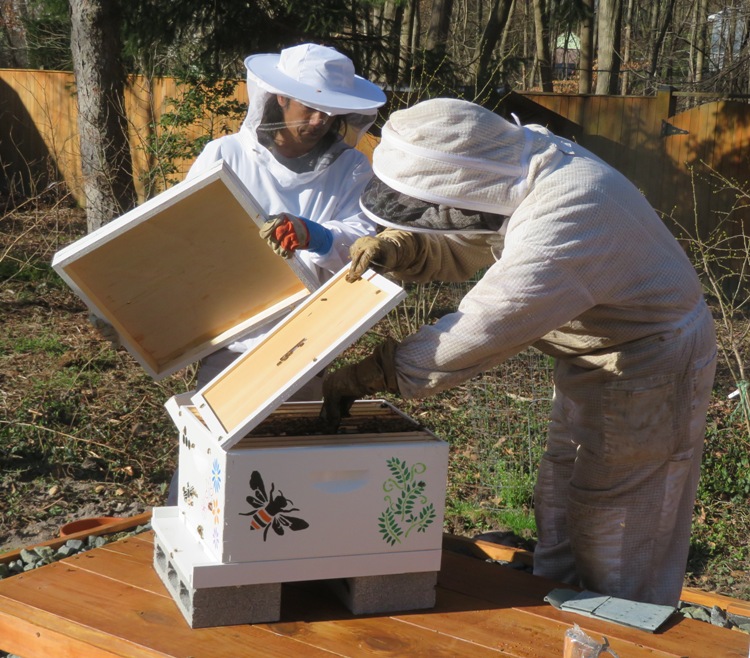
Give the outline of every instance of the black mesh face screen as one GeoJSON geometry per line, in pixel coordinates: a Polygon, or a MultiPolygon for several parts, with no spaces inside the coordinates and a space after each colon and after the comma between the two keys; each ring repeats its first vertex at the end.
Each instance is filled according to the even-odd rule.
{"type": "Polygon", "coordinates": [[[360,199],[360,203],[368,213],[383,220],[387,225],[402,227],[407,230],[466,232],[497,232],[506,218],[501,215],[464,210],[443,205],[429,203],[408,195],[400,193],[374,177],[367,186],[360,199]]]}

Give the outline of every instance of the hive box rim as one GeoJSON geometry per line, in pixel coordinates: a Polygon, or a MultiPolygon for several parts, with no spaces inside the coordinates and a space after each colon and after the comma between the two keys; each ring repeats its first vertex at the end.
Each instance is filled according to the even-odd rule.
{"type": "MultiPolygon", "coordinates": [[[[310,295],[296,308],[271,329],[252,349],[244,353],[200,389],[193,393],[191,400],[209,429],[223,449],[229,450],[292,395],[326,367],[347,347],[352,344],[406,297],[406,292],[400,285],[368,269],[357,282],[351,283],[345,281],[350,266],[346,265],[328,281],[310,295]],[[337,290],[356,290],[347,286],[366,285],[374,287],[380,297],[366,315],[359,317],[355,326],[351,326],[317,355],[314,361],[307,360],[270,395],[254,405],[249,405],[239,421],[228,424],[221,418],[207,396],[211,389],[219,385],[229,386],[225,382],[241,369],[248,369],[255,362],[272,357],[272,361],[281,355],[269,352],[273,347],[272,341],[289,329],[295,332],[309,315],[310,309],[331,299],[337,290]]],[[[304,340],[296,340],[299,336],[295,333],[291,343],[292,348],[301,344],[304,340]]],[[[243,387],[231,387],[233,391],[243,387]]]]}
{"type": "MultiPolygon", "coordinates": [[[[413,428],[391,432],[344,434],[333,432],[329,434],[307,435],[284,434],[277,437],[272,435],[262,435],[245,442],[249,435],[233,445],[233,450],[259,450],[278,449],[279,445],[288,448],[306,448],[310,445],[317,446],[332,446],[346,444],[354,438],[359,446],[364,446],[382,443],[385,436],[391,442],[447,442],[428,428],[418,423],[385,398],[372,397],[353,400],[352,412],[361,411],[363,407],[376,406],[387,407],[392,413],[406,421],[414,424],[413,428]]],[[[196,391],[189,391],[172,395],[163,405],[176,426],[180,427],[184,423],[190,426],[192,431],[197,427],[210,434],[210,430],[198,413],[192,399],[196,391]],[[192,414],[194,418],[182,421],[183,414],[192,414]]],[[[264,420],[277,412],[292,412],[296,409],[322,405],[322,401],[287,399],[279,404],[267,414],[264,420]]],[[[188,438],[189,432],[184,437],[188,438]]]]}
{"type": "MultiPolygon", "coordinates": [[[[227,345],[252,329],[264,327],[275,321],[291,307],[297,304],[319,285],[317,275],[297,256],[287,259],[276,258],[278,272],[287,277],[292,273],[301,284],[301,289],[288,297],[282,298],[259,313],[247,318],[230,328],[192,346],[188,340],[184,351],[180,352],[181,345],[175,349],[176,356],[167,363],[155,363],[139,340],[120,329],[123,324],[92,295],[86,292],[69,270],[79,260],[147,222],[156,222],[160,213],[172,209],[195,193],[216,182],[221,183],[247,214],[248,221],[260,226],[267,219],[267,215],[240,179],[223,160],[198,175],[175,185],[135,208],[58,251],[53,257],[52,267],[83,301],[91,313],[113,325],[118,331],[120,342],[153,379],[159,380],[227,345]]],[[[256,248],[269,249],[258,235],[256,248]]],[[[208,217],[203,225],[209,233],[208,217]]],[[[243,248],[235,244],[233,248],[243,248]]]]}

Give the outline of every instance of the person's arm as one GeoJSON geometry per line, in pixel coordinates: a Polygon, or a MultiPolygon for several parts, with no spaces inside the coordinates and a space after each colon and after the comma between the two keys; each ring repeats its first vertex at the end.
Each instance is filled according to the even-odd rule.
{"type": "Polygon", "coordinates": [[[260,232],[276,253],[288,258],[297,251],[304,261],[311,265],[328,272],[336,272],[349,262],[349,247],[360,237],[375,234],[375,224],[364,216],[359,206],[359,196],[372,175],[370,165],[361,153],[348,150],[308,186],[299,185],[300,203],[291,204],[283,211],[271,216],[260,232]]]}
{"type": "Polygon", "coordinates": [[[335,205],[320,224],[330,232],[331,238],[330,248],[327,252],[309,253],[309,259],[312,264],[329,272],[337,272],[349,262],[350,258],[349,250],[354,242],[361,237],[371,236],[376,233],[376,225],[364,215],[359,204],[359,197],[372,176],[372,170],[368,161],[360,152],[351,149],[341,155],[332,166],[328,176],[335,178],[332,185],[330,178],[323,193],[335,200],[335,205]]]}
{"type": "Polygon", "coordinates": [[[222,140],[218,139],[207,143],[201,152],[196,158],[187,173],[185,179],[188,180],[209,169],[222,159],[222,140]]]}

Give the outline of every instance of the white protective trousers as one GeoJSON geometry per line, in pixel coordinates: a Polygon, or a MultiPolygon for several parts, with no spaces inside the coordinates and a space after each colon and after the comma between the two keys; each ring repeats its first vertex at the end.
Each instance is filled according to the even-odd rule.
{"type": "Polygon", "coordinates": [[[613,379],[599,370],[584,370],[563,359],[557,361],[555,372],[556,383],[547,447],[540,466],[535,493],[535,511],[540,538],[534,554],[534,574],[628,599],[676,606],[682,589],[696,491],[699,477],[706,416],[716,364],[714,326],[706,305],[702,301],[682,328],[629,345],[619,356],[629,377],[613,379]]]}

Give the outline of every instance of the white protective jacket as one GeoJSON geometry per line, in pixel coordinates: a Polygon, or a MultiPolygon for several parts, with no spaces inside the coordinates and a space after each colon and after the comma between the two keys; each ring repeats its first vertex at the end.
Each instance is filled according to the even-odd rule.
{"type": "MultiPolygon", "coordinates": [[[[208,169],[220,160],[225,161],[239,177],[268,216],[285,212],[322,224],[333,233],[333,242],[329,251],[321,254],[301,249],[298,254],[317,276],[321,284],[349,261],[349,248],[358,237],[375,234],[375,226],[361,211],[358,200],[363,189],[372,176],[372,169],[366,156],[342,139],[334,143],[313,170],[296,173],[280,163],[258,137],[266,100],[272,95],[258,86],[252,77],[248,75],[248,91],[250,99],[247,117],[238,133],[219,138],[208,143],[192,165],[186,178],[192,177],[208,169]]],[[[355,142],[372,124],[377,116],[373,115],[346,115],[355,142]]],[[[233,352],[245,352],[265,334],[268,329],[252,332],[228,347],[233,352]]]]}
{"type": "MultiPolygon", "coordinates": [[[[372,169],[366,156],[344,141],[338,141],[331,148],[323,166],[307,172],[295,173],[280,163],[267,148],[259,143],[257,131],[261,124],[263,108],[269,94],[257,86],[249,76],[248,81],[249,105],[248,114],[239,132],[209,142],[193,164],[188,174],[188,178],[206,170],[221,159],[228,163],[268,215],[286,212],[321,224],[333,232],[334,238],[331,250],[324,254],[300,251],[300,257],[317,272],[321,283],[349,262],[349,247],[359,237],[375,234],[375,227],[362,213],[358,201],[362,190],[372,176],[372,169]]],[[[367,117],[356,115],[357,138],[376,120],[374,115],[367,117]]]]}
{"type": "MultiPolygon", "coordinates": [[[[447,154],[462,138],[442,133],[431,139],[425,135],[438,133],[434,123],[435,102],[428,100],[429,115],[413,117],[404,129],[394,114],[383,130],[383,140],[374,153],[374,169],[378,178],[406,193],[450,206],[507,215],[508,219],[499,232],[487,235],[484,246],[476,246],[478,235],[412,233],[421,246],[419,264],[395,275],[409,281],[457,280],[456,271],[468,278],[481,265],[495,261],[464,298],[458,310],[404,340],[397,352],[399,387],[404,397],[420,397],[447,389],[493,367],[530,345],[585,369],[599,369],[617,378],[627,370],[627,346],[675,330],[705,309],[701,285],[687,255],[645,199],[625,177],[585,149],[556,136],[540,126],[518,127],[493,114],[496,123],[488,128],[469,125],[471,117],[455,121],[456,131],[463,131],[466,153],[447,154]],[[399,138],[437,147],[433,154],[404,153],[399,138]],[[466,166],[461,175],[442,173],[434,158],[446,158],[446,173],[466,166]],[[472,139],[484,146],[475,148],[472,139]],[[465,157],[471,156],[470,170],[465,157]]],[[[419,111],[419,104],[406,112],[419,111]]]]}

